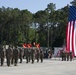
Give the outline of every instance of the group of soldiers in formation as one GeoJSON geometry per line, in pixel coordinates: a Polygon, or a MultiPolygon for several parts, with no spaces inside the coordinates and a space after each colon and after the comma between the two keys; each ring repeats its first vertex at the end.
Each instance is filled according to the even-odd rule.
{"type": "MultiPolygon", "coordinates": [[[[16,46],[11,47],[9,44],[9,47],[7,49],[5,48],[1,45],[0,46],[0,58],[1,66],[3,66],[5,58],[6,60],[7,66],[9,66],[13,64],[15,65],[13,66],[17,66],[18,62],[18,58],[19,59],[21,64],[24,58],[25,60],[26,58],[26,63],[29,63],[31,60],[32,65],[35,61],[35,59],[36,59],[38,63],[40,59],[41,63],[43,62],[43,58],[45,58],[45,56],[49,58],[53,57],[52,56],[52,52],[50,51],[47,53],[48,52],[44,53],[42,49],[26,48],[21,48],[20,46],[20,48],[16,46]]],[[[70,61],[68,60],[72,61],[73,58],[73,54],[74,53],[70,52],[61,51],[61,54],[60,55],[62,59],[62,61],[67,61],[65,60],[70,61]]]]}
{"type": "Polygon", "coordinates": [[[8,49],[3,48],[2,44],[1,46],[0,44],[0,57],[1,61],[0,59],[1,65],[2,67],[4,63],[5,58],[6,60],[7,66],[9,66],[13,64],[15,65],[13,66],[17,66],[18,62],[18,59],[20,59],[20,63],[22,63],[22,60],[25,59],[26,59],[26,63],[30,62],[31,59],[31,63],[35,63],[34,62],[36,58],[38,63],[40,59],[42,64],[44,55],[42,50],[40,49],[26,48],[24,48],[24,51],[22,48],[18,48],[17,46],[12,47],[9,45],[8,49]]]}
{"type": "Polygon", "coordinates": [[[71,52],[66,51],[68,52],[64,51],[62,51],[61,53],[62,61],[70,61],[68,60],[72,61],[73,57],[73,53],[71,52]]]}

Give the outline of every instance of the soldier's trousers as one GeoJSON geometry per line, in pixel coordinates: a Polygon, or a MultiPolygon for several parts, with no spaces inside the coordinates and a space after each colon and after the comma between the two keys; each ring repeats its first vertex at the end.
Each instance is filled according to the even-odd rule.
{"type": "Polygon", "coordinates": [[[7,66],[10,66],[10,58],[7,58],[7,66]]]}
{"type": "Polygon", "coordinates": [[[39,57],[37,57],[37,62],[39,62],[39,57]]]}
{"type": "Polygon", "coordinates": [[[64,58],[62,55],[62,60],[63,62],[64,58]]]}
{"type": "Polygon", "coordinates": [[[26,56],[26,62],[27,64],[29,59],[28,56],[26,56]]]}
{"type": "Polygon", "coordinates": [[[67,61],[69,61],[69,56],[67,56],[67,61]]]}
{"type": "Polygon", "coordinates": [[[70,56],[70,61],[72,61],[72,56],[70,56]]]}
{"type": "Polygon", "coordinates": [[[20,57],[20,63],[22,63],[22,57],[20,57]]]}
{"type": "Polygon", "coordinates": [[[13,58],[11,58],[11,64],[13,64],[13,58]]]}
{"type": "Polygon", "coordinates": [[[16,67],[18,59],[16,56],[14,59],[14,64],[16,67]]]}
{"type": "Polygon", "coordinates": [[[32,63],[34,63],[34,57],[32,55],[32,59],[31,57],[32,60],[32,63]]]}
{"type": "Polygon", "coordinates": [[[40,61],[41,59],[41,64],[43,62],[43,58],[41,56],[40,61]]]}
{"type": "Polygon", "coordinates": [[[1,67],[3,65],[4,59],[5,58],[1,58],[1,67]]]}
{"type": "Polygon", "coordinates": [[[28,62],[30,62],[30,55],[28,58],[28,62]]]}

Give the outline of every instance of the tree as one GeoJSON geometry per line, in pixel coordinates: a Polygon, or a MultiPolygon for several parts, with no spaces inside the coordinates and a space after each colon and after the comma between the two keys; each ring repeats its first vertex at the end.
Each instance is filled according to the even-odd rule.
{"type": "Polygon", "coordinates": [[[66,34],[66,27],[68,19],[68,6],[63,7],[63,8],[56,10],[54,9],[56,8],[55,4],[51,3],[50,3],[46,6],[48,7],[44,9],[46,10],[42,10],[38,11],[34,14],[33,15],[30,11],[26,10],[19,10],[18,8],[14,8],[14,9],[9,7],[7,8],[4,7],[0,8],[0,43],[11,44],[16,44],[18,45],[24,43],[31,43],[33,42],[40,43],[40,45],[44,47],[44,46],[47,47],[48,47],[49,44],[49,48],[51,46],[61,46],[63,43],[64,38],[65,40],[66,34]],[[59,44],[58,42],[57,40],[59,40],[59,44]]]}
{"type": "Polygon", "coordinates": [[[54,5],[56,4],[50,3],[46,6],[48,7],[44,10],[48,13],[47,20],[47,32],[48,30],[47,35],[48,33],[47,37],[48,35],[47,42],[47,47],[50,47],[48,46],[52,47],[52,36],[54,27],[55,19],[55,14],[54,14],[56,6],[54,5]]]}
{"type": "Polygon", "coordinates": [[[21,24],[22,30],[23,32],[25,37],[23,37],[27,40],[24,42],[29,43],[30,37],[29,39],[29,35],[28,32],[29,34],[29,29],[32,24],[32,20],[33,16],[32,13],[27,10],[22,10],[21,13],[20,17],[21,21],[22,26],[21,24]]]}
{"type": "Polygon", "coordinates": [[[74,1],[70,2],[73,6],[76,5],[76,0],[72,0],[74,1]]]}
{"type": "Polygon", "coordinates": [[[54,38],[53,46],[58,46],[57,38],[58,39],[60,39],[60,41],[59,41],[61,45],[59,46],[63,46],[64,43],[64,39],[66,39],[66,27],[68,20],[68,6],[64,6],[66,7],[60,9],[60,10],[55,11],[56,15],[55,20],[56,18],[57,24],[56,23],[57,26],[53,28],[55,28],[54,31],[54,35],[55,33],[54,38]]]}
{"type": "Polygon", "coordinates": [[[47,43],[43,41],[46,41],[47,36],[46,25],[46,21],[48,13],[45,11],[41,10],[41,11],[36,12],[34,17],[35,17],[36,20],[35,20],[38,25],[37,32],[39,37],[38,38],[38,43],[40,43],[42,47],[43,46],[47,46],[47,43]]]}

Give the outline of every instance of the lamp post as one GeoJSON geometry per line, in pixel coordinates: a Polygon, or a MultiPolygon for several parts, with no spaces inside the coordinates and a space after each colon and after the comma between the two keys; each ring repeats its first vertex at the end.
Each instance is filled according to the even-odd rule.
{"type": "Polygon", "coordinates": [[[35,44],[36,42],[36,22],[35,24],[35,44]]]}
{"type": "Polygon", "coordinates": [[[47,45],[49,49],[49,23],[48,25],[48,38],[47,43],[48,41],[47,45]]]}
{"type": "Polygon", "coordinates": [[[48,36],[48,39],[47,39],[47,46],[49,48],[50,47],[50,43],[52,48],[52,34],[53,34],[53,31],[52,31],[52,26],[51,26],[51,23],[47,23],[47,26],[48,26],[48,35],[47,36],[48,36]],[[51,37],[49,38],[50,35],[50,31],[49,28],[51,28],[51,37]],[[51,40],[51,42],[49,42],[51,40]],[[50,39],[51,38],[51,39],[50,39]]]}

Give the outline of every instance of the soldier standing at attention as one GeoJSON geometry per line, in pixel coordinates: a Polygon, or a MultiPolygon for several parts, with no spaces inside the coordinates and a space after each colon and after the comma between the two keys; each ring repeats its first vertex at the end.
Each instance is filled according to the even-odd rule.
{"type": "Polygon", "coordinates": [[[34,63],[35,55],[35,50],[33,49],[31,49],[31,53],[32,65],[34,63]]]}
{"type": "Polygon", "coordinates": [[[1,62],[1,66],[3,66],[4,58],[4,53],[2,45],[0,45],[0,56],[1,62]]]}
{"type": "Polygon", "coordinates": [[[30,62],[31,56],[31,49],[28,49],[28,62],[30,62]]]}
{"type": "Polygon", "coordinates": [[[16,45],[15,48],[13,50],[13,54],[14,66],[17,66],[18,60],[18,50],[16,45]]]}
{"type": "Polygon", "coordinates": [[[62,62],[64,59],[64,52],[63,51],[61,52],[62,62]]]}
{"type": "Polygon", "coordinates": [[[72,52],[70,52],[70,61],[72,61],[72,52]]]}
{"type": "Polygon", "coordinates": [[[69,60],[69,54],[68,50],[66,54],[67,60],[68,62],[69,60]]]}
{"type": "Polygon", "coordinates": [[[26,63],[28,63],[29,57],[29,52],[27,48],[25,53],[26,59],[26,63]]]}
{"type": "Polygon", "coordinates": [[[7,62],[7,66],[10,66],[10,62],[12,54],[12,51],[10,45],[9,46],[7,50],[6,48],[6,56],[7,62]]]}
{"type": "Polygon", "coordinates": [[[23,52],[21,48],[19,48],[19,55],[20,63],[22,63],[23,52]]]}
{"type": "Polygon", "coordinates": [[[12,55],[11,60],[11,64],[13,64],[13,51],[14,47],[13,45],[11,49],[12,51],[12,55]]]}
{"type": "Polygon", "coordinates": [[[43,60],[44,55],[42,50],[40,50],[40,57],[41,62],[42,64],[43,60]]]}
{"type": "Polygon", "coordinates": [[[36,50],[36,57],[38,63],[39,61],[39,59],[40,55],[39,50],[36,50]]]}

